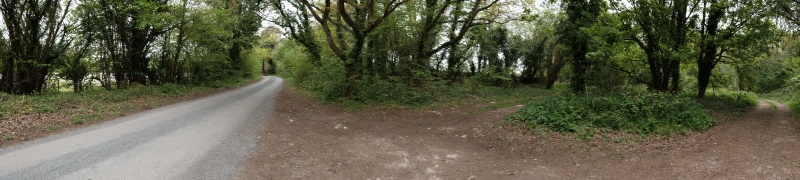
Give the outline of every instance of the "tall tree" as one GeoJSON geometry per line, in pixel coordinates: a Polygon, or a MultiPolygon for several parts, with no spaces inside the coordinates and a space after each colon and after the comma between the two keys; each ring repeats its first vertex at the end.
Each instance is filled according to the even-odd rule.
{"type": "Polygon", "coordinates": [[[161,38],[161,44],[159,61],[155,63],[155,70],[159,80],[168,83],[178,83],[186,81],[186,74],[184,68],[186,64],[184,53],[188,40],[189,31],[188,27],[190,19],[187,16],[188,12],[188,0],[181,0],[179,6],[172,7],[172,13],[170,19],[173,19],[174,23],[173,28],[168,28],[161,38]]]}
{"type": "Polygon", "coordinates": [[[774,29],[772,23],[767,19],[771,15],[768,9],[762,8],[766,6],[766,2],[762,0],[704,0],[703,5],[702,19],[699,30],[700,37],[699,42],[699,55],[697,59],[698,73],[698,98],[703,98],[708,87],[710,78],[716,65],[722,62],[735,63],[752,59],[768,51],[770,45],[777,36],[773,33],[774,29]]]}
{"type": "Polygon", "coordinates": [[[628,28],[628,39],[637,43],[641,49],[645,52],[650,72],[650,80],[647,84],[651,89],[660,92],[677,92],[679,88],[681,60],[687,59],[682,54],[688,54],[687,37],[691,9],[690,8],[690,0],[633,0],[628,2],[631,4],[630,9],[624,10],[623,15],[628,28]]]}
{"type": "Polygon", "coordinates": [[[260,27],[261,17],[259,13],[263,8],[263,0],[228,0],[224,8],[228,10],[233,14],[234,22],[232,29],[232,35],[230,39],[229,58],[232,62],[233,68],[239,72],[245,71],[244,60],[241,53],[252,48],[257,39],[257,33],[260,27]]]}
{"type": "Polygon", "coordinates": [[[787,20],[788,22],[792,23],[797,26],[800,26],[800,0],[773,0],[772,2],[772,6],[780,16],[787,20]]]}
{"type": "Polygon", "coordinates": [[[583,93],[586,89],[586,73],[591,65],[586,54],[590,52],[589,39],[589,35],[581,29],[593,26],[596,22],[598,17],[605,9],[605,2],[601,0],[565,0],[563,3],[564,12],[566,13],[566,20],[561,22],[558,27],[560,40],[559,41],[565,44],[571,49],[570,56],[570,61],[573,71],[573,76],[570,82],[571,90],[576,93],[583,93]]]}
{"type": "Polygon", "coordinates": [[[472,28],[477,26],[490,24],[493,20],[490,18],[482,18],[478,15],[488,10],[497,4],[500,0],[477,0],[473,1],[451,0],[446,0],[442,1],[436,0],[425,0],[423,10],[421,15],[422,23],[417,28],[416,49],[413,57],[416,67],[421,68],[425,68],[429,67],[430,59],[433,55],[445,49],[452,48],[457,49],[457,47],[472,28]],[[449,37],[444,42],[436,42],[437,37],[445,34],[439,34],[447,31],[441,28],[445,25],[450,26],[450,32],[444,37],[449,37]],[[451,13],[449,17],[447,13],[451,13]]]}
{"type": "Polygon", "coordinates": [[[0,34],[8,39],[0,38],[0,51],[4,52],[1,58],[3,66],[0,70],[0,91],[13,94],[29,94],[42,91],[47,76],[50,72],[53,64],[69,47],[71,42],[65,38],[66,34],[64,20],[72,4],[71,0],[62,5],[62,0],[0,0],[0,12],[3,17],[3,23],[6,27],[7,34],[0,34]]]}
{"type": "Polygon", "coordinates": [[[312,63],[317,66],[321,64],[321,49],[314,36],[314,30],[310,21],[311,17],[310,13],[301,2],[295,1],[270,0],[273,10],[277,12],[279,16],[274,20],[270,20],[274,23],[280,26],[288,29],[289,36],[300,44],[305,47],[305,51],[309,53],[312,63]]]}
{"type": "Polygon", "coordinates": [[[169,24],[166,19],[169,15],[168,11],[167,0],[126,0],[122,1],[110,0],[86,0],[81,3],[82,13],[88,13],[83,20],[82,24],[96,26],[93,28],[100,32],[97,39],[102,42],[106,55],[113,63],[112,67],[118,88],[125,88],[130,83],[147,85],[149,81],[157,84],[157,77],[151,69],[150,64],[152,57],[148,56],[155,39],[167,31],[169,24]]]}
{"type": "Polygon", "coordinates": [[[407,0],[389,0],[381,2],[376,0],[356,1],[337,0],[334,5],[331,0],[324,0],[321,7],[307,0],[299,0],[313,16],[319,24],[325,35],[328,46],[337,57],[342,60],[347,74],[347,83],[342,94],[346,97],[351,94],[350,88],[361,75],[357,65],[362,64],[362,56],[368,36],[389,16],[399,7],[409,1],[407,0]],[[336,17],[341,18],[346,29],[339,28],[333,29],[339,32],[347,31],[351,35],[354,40],[350,47],[343,47],[344,38],[339,34],[334,34],[331,27],[332,24],[339,23],[336,21],[332,21],[332,17],[336,17]],[[338,13],[338,16],[333,16],[332,12],[338,13]],[[347,52],[342,48],[348,48],[347,52]]]}

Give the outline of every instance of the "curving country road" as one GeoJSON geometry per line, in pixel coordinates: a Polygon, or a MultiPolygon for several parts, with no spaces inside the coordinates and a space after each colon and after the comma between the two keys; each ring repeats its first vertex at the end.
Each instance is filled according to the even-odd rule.
{"type": "Polygon", "coordinates": [[[273,108],[275,96],[282,86],[282,79],[275,77],[265,77],[261,81],[242,88],[211,96],[164,107],[128,116],[91,127],[56,135],[15,146],[0,149],[0,179],[229,179],[243,167],[247,155],[256,145],[259,133],[264,127],[273,108]]]}

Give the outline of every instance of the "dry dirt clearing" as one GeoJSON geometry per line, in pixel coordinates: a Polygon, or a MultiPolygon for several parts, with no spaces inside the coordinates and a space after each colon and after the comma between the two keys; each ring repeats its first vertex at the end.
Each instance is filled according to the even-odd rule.
{"type": "Polygon", "coordinates": [[[800,124],[785,105],[779,104],[773,107],[762,101],[758,107],[738,117],[723,120],[708,131],[670,138],[654,138],[642,139],[637,136],[616,134],[598,135],[591,142],[576,140],[572,136],[546,132],[528,133],[517,127],[500,127],[503,116],[520,109],[520,106],[479,112],[474,111],[489,104],[419,110],[375,109],[353,111],[322,104],[315,100],[301,95],[290,87],[285,87],[278,97],[271,122],[261,135],[258,147],[250,157],[240,179],[626,179],[800,179],[800,124]]]}

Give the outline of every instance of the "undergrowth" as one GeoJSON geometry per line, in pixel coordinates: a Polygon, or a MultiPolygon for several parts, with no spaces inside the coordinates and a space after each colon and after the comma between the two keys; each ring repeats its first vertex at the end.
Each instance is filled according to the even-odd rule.
{"type": "Polygon", "coordinates": [[[533,88],[511,83],[510,72],[504,72],[498,74],[508,74],[508,77],[490,73],[480,72],[472,76],[454,81],[443,80],[444,72],[435,72],[412,70],[401,76],[392,76],[399,73],[387,73],[397,69],[384,69],[388,72],[361,72],[362,76],[354,77],[348,82],[347,74],[343,63],[331,54],[327,54],[319,60],[313,62],[297,43],[289,42],[279,47],[272,56],[277,61],[278,75],[282,77],[289,83],[313,95],[327,103],[334,103],[346,107],[357,108],[367,106],[414,107],[445,106],[463,104],[467,102],[482,101],[499,101],[507,99],[517,99],[556,94],[563,88],[554,88],[560,90],[545,90],[541,88],[533,88]]]}
{"type": "Polygon", "coordinates": [[[654,93],[646,93],[642,94],[590,95],[577,95],[567,94],[542,98],[529,102],[523,109],[508,116],[505,121],[520,122],[530,129],[543,128],[561,132],[571,132],[586,136],[591,136],[597,132],[612,130],[638,134],[646,136],[651,135],[659,135],[668,136],[674,134],[683,134],[693,131],[701,131],[712,127],[716,122],[710,116],[707,110],[693,99],[674,95],[654,93]]]}
{"type": "Polygon", "coordinates": [[[33,95],[11,95],[0,92],[0,120],[4,120],[14,114],[37,114],[60,113],[68,109],[73,109],[84,114],[69,117],[69,121],[75,124],[81,124],[87,120],[98,120],[100,117],[91,114],[109,111],[122,111],[126,109],[106,105],[117,103],[125,103],[134,100],[145,98],[162,98],[186,96],[210,91],[217,88],[221,88],[237,86],[252,82],[253,79],[234,79],[232,80],[218,81],[212,82],[202,85],[189,85],[167,84],[117,90],[106,90],[91,88],[80,93],[64,92],[45,92],[33,95]]]}
{"type": "Polygon", "coordinates": [[[800,78],[795,78],[799,80],[792,80],[794,81],[798,81],[789,86],[767,93],[761,95],[766,98],[782,102],[783,103],[790,107],[790,109],[794,112],[797,119],[800,119],[800,78]]]}
{"type": "MultiPolygon", "coordinates": [[[[722,112],[731,115],[737,115],[745,112],[758,104],[759,97],[755,94],[751,92],[741,91],[734,91],[723,89],[709,89],[706,94],[706,97],[696,100],[705,108],[714,111],[718,112],[722,112]]],[[[684,96],[689,97],[693,97],[697,95],[694,93],[685,93],[684,96]]]]}
{"type": "Polygon", "coordinates": [[[563,88],[559,86],[551,90],[520,85],[502,87],[486,85],[468,78],[465,82],[450,82],[433,77],[429,74],[421,73],[417,76],[420,80],[411,84],[408,79],[396,76],[365,75],[354,81],[349,90],[345,90],[346,80],[342,66],[334,61],[323,61],[322,65],[318,67],[310,65],[304,60],[296,60],[295,64],[289,63],[279,75],[289,83],[313,94],[327,103],[334,103],[351,108],[357,108],[367,106],[414,107],[425,107],[441,105],[455,105],[477,101],[498,101],[508,99],[528,98],[545,95],[551,95],[559,93],[563,88]],[[349,91],[350,96],[343,96],[345,91],[349,91]]]}

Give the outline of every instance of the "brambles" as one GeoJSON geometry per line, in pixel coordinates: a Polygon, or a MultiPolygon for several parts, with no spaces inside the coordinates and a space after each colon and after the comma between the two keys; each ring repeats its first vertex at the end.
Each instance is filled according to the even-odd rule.
{"type": "Polygon", "coordinates": [[[709,128],[716,123],[699,103],[690,98],[666,94],[649,93],[640,95],[609,95],[605,96],[587,95],[563,95],[544,98],[530,102],[521,110],[507,117],[506,121],[518,121],[524,123],[526,127],[531,128],[543,127],[560,132],[575,132],[581,134],[598,130],[614,130],[645,135],[660,135],[683,134],[693,131],[701,131],[709,128]]]}

